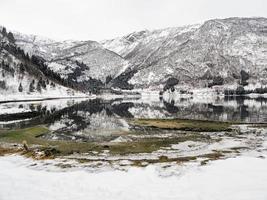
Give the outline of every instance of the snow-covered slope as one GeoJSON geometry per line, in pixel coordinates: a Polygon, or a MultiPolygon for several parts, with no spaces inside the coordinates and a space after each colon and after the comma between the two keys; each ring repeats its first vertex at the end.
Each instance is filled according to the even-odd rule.
{"type": "Polygon", "coordinates": [[[73,75],[76,82],[82,82],[90,80],[90,78],[99,80],[103,83],[105,83],[107,77],[113,78],[117,76],[120,72],[128,67],[128,62],[117,54],[111,51],[106,49],[96,41],[63,41],[59,42],[37,36],[31,35],[25,35],[20,33],[16,33],[15,36],[16,40],[16,44],[22,48],[31,55],[34,54],[43,57],[47,62],[50,69],[60,73],[61,77],[73,79],[73,75]]]}
{"type": "Polygon", "coordinates": [[[223,84],[238,84],[240,81],[240,73],[242,69],[249,74],[249,83],[257,82],[266,85],[267,59],[267,18],[230,18],[226,19],[221,19],[209,20],[202,24],[177,28],[171,28],[153,31],[146,31],[136,32],[129,35],[111,40],[101,41],[102,45],[106,48],[116,52],[133,64],[135,69],[134,74],[131,73],[128,78],[123,77],[136,88],[144,87],[142,88],[155,87],[162,88],[169,78],[175,78],[179,80],[180,84],[188,84],[197,87],[206,87],[214,81],[219,75],[223,80],[223,84]]]}
{"type": "Polygon", "coordinates": [[[63,97],[77,95],[83,95],[81,93],[69,88],[63,86],[52,80],[47,76],[39,69],[37,64],[33,63],[27,54],[26,54],[14,44],[14,39],[12,34],[6,32],[6,29],[0,28],[0,42],[1,40],[0,51],[0,101],[23,99],[53,98],[63,97]]]}

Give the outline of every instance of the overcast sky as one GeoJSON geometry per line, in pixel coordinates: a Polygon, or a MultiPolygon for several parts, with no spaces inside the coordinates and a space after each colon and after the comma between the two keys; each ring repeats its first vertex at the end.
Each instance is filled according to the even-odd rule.
{"type": "Polygon", "coordinates": [[[236,16],[243,17],[250,17],[254,16],[267,17],[267,0],[0,0],[0,24],[6,26],[8,29],[17,30],[24,33],[31,33],[58,39],[98,40],[107,39],[144,29],[153,29],[199,23],[205,20],[215,18],[223,18],[236,16]]]}

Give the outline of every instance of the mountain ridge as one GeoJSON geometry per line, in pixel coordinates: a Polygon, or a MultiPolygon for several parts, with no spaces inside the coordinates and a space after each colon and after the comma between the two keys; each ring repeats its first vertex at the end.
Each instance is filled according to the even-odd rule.
{"type": "MultiPolygon", "coordinates": [[[[213,75],[222,70],[228,73],[224,66],[224,61],[228,63],[228,67],[234,69],[229,71],[240,77],[241,65],[240,60],[244,60],[248,64],[256,61],[258,56],[259,63],[252,63],[256,67],[260,65],[265,68],[266,62],[265,58],[266,54],[266,18],[228,18],[226,19],[219,19],[206,21],[198,27],[191,31],[190,30],[181,34],[177,31],[172,35],[168,34],[168,38],[164,37],[160,40],[146,38],[134,45],[135,47],[128,52],[123,54],[128,58],[133,59],[133,63],[143,66],[145,65],[144,69],[139,70],[139,74],[131,79],[130,83],[140,85],[137,87],[146,87],[150,80],[149,75],[151,71],[158,70],[158,74],[165,73],[166,76],[173,73],[177,73],[176,77],[181,81],[186,81],[186,77],[191,78],[198,74],[197,70],[202,71],[210,70],[212,66],[218,68],[213,73],[213,75]],[[153,52],[149,59],[143,56],[153,52]],[[180,69],[178,73],[175,70],[180,69]],[[169,70],[169,74],[165,72],[169,70]],[[250,54],[254,56],[249,57],[250,54]],[[164,69],[164,71],[159,70],[164,69]]],[[[234,77],[231,75],[220,74],[226,79],[225,83],[229,83],[234,77]]],[[[195,78],[200,81],[205,74],[201,74],[202,75],[195,78]]],[[[162,81],[163,76],[158,76],[158,80],[162,81]]],[[[253,72],[254,78],[258,75],[253,72]]],[[[249,65],[248,69],[243,69],[248,71],[251,67],[249,65]]],[[[201,83],[207,85],[210,83],[201,83]]],[[[156,76],[152,81],[157,79],[156,76]]],[[[155,80],[154,84],[158,84],[155,80]]],[[[207,87],[204,85],[201,87],[207,87]]]]}
{"type": "Polygon", "coordinates": [[[48,68],[72,85],[74,89],[84,92],[91,92],[96,93],[103,88],[114,88],[130,90],[148,90],[163,91],[168,90],[179,91],[183,89],[220,87],[234,89],[242,87],[247,90],[267,85],[267,18],[260,17],[254,18],[242,18],[235,17],[223,19],[212,19],[199,24],[153,30],[145,30],[131,33],[124,36],[102,41],[56,41],[32,35],[28,36],[17,32],[13,33],[16,45],[30,55],[34,55],[43,59],[48,68]]]}

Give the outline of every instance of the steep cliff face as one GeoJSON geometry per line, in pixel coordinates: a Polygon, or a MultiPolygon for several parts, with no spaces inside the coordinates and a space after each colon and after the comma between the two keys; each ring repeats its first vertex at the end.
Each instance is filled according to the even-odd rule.
{"type": "Polygon", "coordinates": [[[240,83],[242,70],[249,74],[249,78],[248,82],[259,82],[266,85],[267,55],[267,18],[230,18],[228,19],[221,19],[211,20],[199,25],[189,26],[178,28],[171,28],[153,31],[144,31],[128,35],[124,37],[102,42],[103,46],[119,54],[133,64],[136,72],[128,81],[136,88],[143,88],[163,86],[169,78],[175,78],[179,80],[179,84],[188,84],[197,87],[206,87],[217,83],[217,79],[222,78],[222,84],[227,84],[240,83]]]}

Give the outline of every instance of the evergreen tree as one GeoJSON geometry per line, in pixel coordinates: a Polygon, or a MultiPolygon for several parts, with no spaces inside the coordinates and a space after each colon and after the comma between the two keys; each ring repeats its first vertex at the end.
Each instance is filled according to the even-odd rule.
{"type": "Polygon", "coordinates": [[[42,80],[40,79],[37,84],[37,91],[40,92],[41,92],[42,88],[41,89],[42,84],[42,80]]]}
{"type": "Polygon", "coordinates": [[[42,80],[41,84],[42,82],[42,86],[45,90],[46,88],[46,81],[42,80]]]}
{"type": "Polygon", "coordinates": [[[6,89],[6,82],[5,81],[1,81],[0,79],[0,88],[2,89],[6,89]]]}
{"type": "Polygon", "coordinates": [[[20,92],[24,91],[23,90],[22,84],[20,83],[18,90],[20,92]]]}
{"type": "Polygon", "coordinates": [[[176,86],[179,82],[179,80],[175,78],[169,78],[166,82],[166,83],[163,89],[165,91],[171,89],[172,93],[175,89],[174,88],[175,84],[176,86]]]}
{"type": "Polygon", "coordinates": [[[243,70],[242,69],[240,73],[241,77],[241,85],[245,86],[248,85],[248,82],[247,82],[249,78],[249,74],[245,71],[243,70]]]}
{"type": "Polygon", "coordinates": [[[34,92],[35,90],[35,85],[34,87],[35,81],[33,80],[30,85],[29,88],[29,92],[34,92]]]}
{"type": "Polygon", "coordinates": [[[112,79],[111,75],[110,75],[106,77],[106,84],[108,84],[112,79]]]}
{"type": "Polygon", "coordinates": [[[26,53],[25,58],[25,59],[29,61],[30,59],[30,57],[28,53],[26,53]]]}
{"type": "Polygon", "coordinates": [[[50,83],[51,87],[55,88],[53,87],[55,87],[55,83],[52,82],[50,83]]]}
{"type": "Polygon", "coordinates": [[[15,43],[15,39],[12,33],[10,31],[7,35],[8,38],[10,42],[15,43]]]}
{"type": "Polygon", "coordinates": [[[7,34],[6,29],[7,28],[3,27],[2,32],[3,36],[6,36],[7,34]]]}
{"type": "Polygon", "coordinates": [[[19,69],[20,67],[20,71],[23,75],[25,71],[25,68],[21,62],[19,69]]]}

